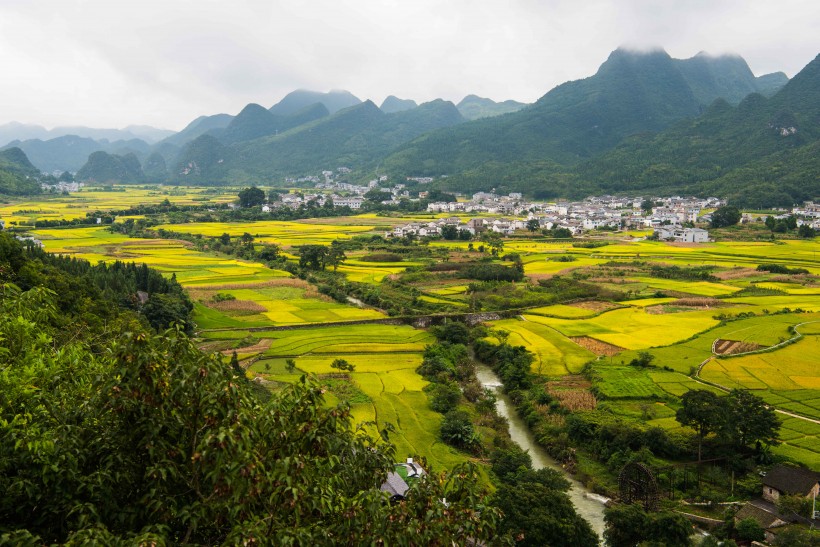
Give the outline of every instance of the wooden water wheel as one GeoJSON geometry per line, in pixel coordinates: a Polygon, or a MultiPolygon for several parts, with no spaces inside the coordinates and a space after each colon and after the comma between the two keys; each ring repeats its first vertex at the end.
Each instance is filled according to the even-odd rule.
{"type": "Polygon", "coordinates": [[[655,511],[658,507],[659,495],[658,486],[654,475],[650,469],[645,465],[641,463],[629,463],[621,471],[618,479],[620,499],[626,503],[640,503],[646,511],[655,511]]]}

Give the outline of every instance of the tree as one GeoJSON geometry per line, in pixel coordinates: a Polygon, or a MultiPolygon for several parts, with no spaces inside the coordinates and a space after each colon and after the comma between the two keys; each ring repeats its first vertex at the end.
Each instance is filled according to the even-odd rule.
{"type": "Polygon", "coordinates": [[[776,220],[773,216],[770,215],[766,217],[765,222],[766,227],[773,231],[774,231],[776,220]]]}
{"type": "Polygon", "coordinates": [[[483,233],[482,234],[480,239],[491,249],[491,253],[496,257],[502,249],[503,251],[504,243],[502,237],[500,233],[488,230],[483,233]]]}
{"type": "Polygon", "coordinates": [[[798,230],[798,237],[804,239],[811,239],[817,236],[816,230],[807,224],[801,224],[798,230]]]}
{"type": "Polygon", "coordinates": [[[467,449],[474,447],[478,440],[468,414],[462,410],[452,410],[446,414],[440,428],[440,436],[444,442],[458,448],[467,449]]]}
{"type": "Polygon", "coordinates": [[[741,214],[738,208],[733,206],[726,206],[716,209],[712,214],[710,226],[713,228],[721,228],[735,225],[741,220],[741,214]]]}
{"type": "Polygon", "coordinates": [[[219,238],[220,243],[224,245],[229,245],[231,241],[231,237],[229,233],[223,233],[219,238]]]}
{"type": "Polygon", "coordinates": [[[754,518],[749,517],[749,518],[744,519],[737,523],[736,528],[737,537],[742,540],[747,541],[763,541],[765,538],[765,531],[754,518]]]}
{"type": "Polygon", "coordinates": [[[354,365],[343,359],[337,358],[331,363],[330,367],[342,371],[347,371],[351,372],[355,371],[355,365],[354,365]]]}
{"type": "Polygon", "coordinates": [[[445,224],[441,229],[441,235],[443,239],[448,240],[456,240],[459,236],[459,231],[456,225],[450,224],[445,224]]]}
{"type": "Polygon", "coordinates": [[[491,457],[492,470],[500,479],[506,482],[511,482],[507,477],[515,475],[522,469],[532,469],[532,460],[531,456],[517,445],[513,445],[508,448],[500,448],[494,451],[491,457]]]}
{"type": "Polygon", "coordinates": [[[718,396],[709,390],[690,390],[683,395],[681,399],[682,406],[676,413],[676,420],[682,425],[691,427],[695,430],[698,437],[698,462],[702,461],[702,442],[706,435],[717,430],[722,424],[724,417],[724,406],[718,396]]]}
{"type": "Polygon", "coordinates": [[[605,523],[604,539],[608,547],[634,547],[646,537],[650,523],[650,519],[642,508],[636,504],[622,505],[618,504],[606,508],[604,517],[605,523]]]}
{"type": "Polygon", "coordinates": [[[281,196],[280,192],[272,189],[268,191],[268,201],[272,203],[280,200],[281,196]]]}
{"type": "Polygon", "coordinates": [[[641,506],[636,504],[616,505],[609,507],[605,510],[605,521],[606,525],[604,536],[608,547],[633,547],[638,544],[642,545],[662,547],[686,547],[690,545],[689,537],[692,531],[692,527],[688,520],[680,514],[669,512],[647,514],[641,506]]]}
{"type": "Polygon", "coordinates": [[[470,340],[470,330],[464,322],[453,320],[449,320],[444,325],[433,327],[432,332],[439,340],[455,344],[468,344],[470,340]]]}
{"type": "Polygon", "coordinates": [[[456,408],[461,398],[462,393],[458,385],[451,383],[434,383],[430,389],[430,408],[439,413],[445,414],[456,408]]]}
{"type": "Polygon", "coordinates": [[[260,205],[265,202],[265,195],[264,191],[254,186],[241,190],[238,195],[240,206],[244,208],[260,205]]]}
{"type": "Polygon", "coordinates": [[[342,245],[335,239],[331,244],[331,245],[327,253],[326,263],[333,266],[333,270],[336,271],[339,265],[347,258],[342,245]]]}
{"type": "Polygon", "coordinates": [[[274,244],[269,244],[265,243],[267,244],[263,244],[262,249],[258,251],[256,255],[258,259],[266,261],[276,261],[279,257],[280,248],[274,244]]]}
{"type": "Polygon", "coordinates": [[[734,389],[723,399],[725,418],[719,431],[724,439],[739,447],[746,447],[753,444],[757,445],[762,444],[769,446],[778,444],[778,434],[781,423],[774,410],[766,405],[763,399],[744,389],[734,389]]]}
{"type": "Polygon", "coordinates": [[[492,499],[492,504],[501,509],[504,515],[498,531],[508,534],[516,540],[515,545],[538,547],[548,545],[552,547],[571,547],[591,545],[598,545],[598,538],[587,521],[577,515],[567,494],[563,491],[550,488],[536,482],[522,482],[513,484],[501,484],[492,499]]]}
{"type": "Polygon", "coordinates": [[[325,269],[329,248],[322,245],[304,245],[299,248],[299,266],[302,267],[314,270],[321,270],[325,269]]]}
{"type": "Polygon", "coordinates": [[[527,220],[526,226],[527,230],[533,233],[539,230],[540,228],[540,223],[538,219],[534,218],[527,220]]]}
{"type": "Polygon", "coordinates": [[[655,357],[652,353],[645,351],[639,351],[637,357],[632,359],[629,364],[631,366],[635,366],[641,368],[648,368],[654,366],[653,363],[655,357]]]}
{"type": "Polygon", "coordinates": [[[292,374],[294,371],[296,367],[296,363],[294,359],[290,358],[287,358],[285,362],[285,367],[288,374],[292,374]]]}

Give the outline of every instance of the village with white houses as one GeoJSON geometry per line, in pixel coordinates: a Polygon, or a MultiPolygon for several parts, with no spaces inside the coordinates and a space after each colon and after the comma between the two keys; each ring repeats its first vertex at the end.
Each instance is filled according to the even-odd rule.
{"type": "MultiPolygon", "coordinates": [[[[697,227],[711,221],[709,212],[727,204],[718,198],[634,196],[609,196],[589,197],[581,201],[536,202],[525,199],[521,193],[497,194],[490,192],[478,192],[470,196],[458,196],[458,201],[432,201],[427,204],[427,213],[453,213],[454,216],[410,223],[394,227],[386,235],[394,237],[441,237],[443,232],[468,233],[473,237],[486,230],[508,236],[519,230],[566,230],[574,237],[596,230],[653,230],[655,239],[687,243],[704,243],[710,241],[709,230],[697,227]],[[476,218],[465,218],[471,213],[477,214],[476,218]]],[[[387,175],[371,180],[366,186],[337,181],[350,171],[342,166],[335,171],[323,171],[321,175],[287,179],[285,184],[312,184],[316,192],[282,194],[277,201],[261,206],[265,213],[280,207],[297,208],[311,201],[321,207],[330,200],[334,207],[348,207],[356,212],[369,203],[386,206],[399,205],[403,200],[416,201],[427,199],[431,192],[418,190],[419,186],[433,181],[433,177],[407,177],[406,183],[389,183],[387,175]],[[371,197],[380,191],[384,199],[371,197]],[[415,191],[407,189],[411,184],[415,191]]],[[[772,217],[776,220],[796,216],[798,225],[806,224],[815,229],[820,229],[820,204],[806,202],[803,206],[781,211],[772,217]]],[[[763,221],[761,217],[744,212],[741,223],[763,221]]]]}

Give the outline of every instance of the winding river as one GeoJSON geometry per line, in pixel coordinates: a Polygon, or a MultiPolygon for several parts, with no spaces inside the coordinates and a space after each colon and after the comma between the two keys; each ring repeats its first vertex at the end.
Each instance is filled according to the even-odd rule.
{"type": "Polygon", "coordinates": [[[593,493],[570,475],[536,443],[533,436],[525,424],[518,415],[507,396],[501,391],[502,384],[499,378],[487,365],[477,363],[476,375],[480,383],[485,387],[495,389],[497,396],[497,412],[508,420],[510,434],[513,441],[530,453],[534,469],[547,468],[555,469],[562,472],[571,484],[569,495],[579,515],[589,522],[595,532],[602,538],[604,527],[604,504],[605,498],[593,493]]]}

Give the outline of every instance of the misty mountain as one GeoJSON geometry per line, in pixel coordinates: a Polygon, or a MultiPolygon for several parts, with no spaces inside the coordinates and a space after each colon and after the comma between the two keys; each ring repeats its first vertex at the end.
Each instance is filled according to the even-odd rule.
{"type": "Polygon", "coordinates": [[[465,119],[472,120],[500,115],[517,111],[526,106],[526,104],[511,100],[500,102],[496,102],[490,99],[479,97],[475,95],[468,95],[461,100],[456,106],[465,119]]]}
{"type": "Polygon", "coordinates": [[[208,134],[204,134],[185,144],[176,159],[169,177],[174,180],[183,181],[192,183],[211,184],[225,180],[227,172],[225,168],[225,160],[233,155],[233,151],[224,145],[216,138],[208,134]]]}
{"type": "Polygon", "coordinates": [[[393,95],[386,97],[379,108],[386,113],[393,113],[411,109],[419,105],[414,100],[410,99],[401,99],[393,95]]]}
{"type": "Polygon", "coordinates": [[[513,171],[520,162],[553,162],[569,166],[590,159],[614,147],[625,137],[645,132],[658,132],[683,119],[697,116],[709,103],[727,93],[734,100],[756,80],[740,58],[702,56],[683,61],[673,59],[663,50],[640,52],[618,49],[612,53],[593,76],[557,86],[532,105],[501,117],[485,118],[431,133],[405,145],[384,161],[388,171],[398,174],[440,175],[480,171],[490,164],[497,173],[504,171],[500,164],[509,165],[513,171]]]}
{"type": "Polygon", "coordinates": [[[304,90],[297,90],[288,94],[278,103],[273,106],[269,109],[272,114],[283,116],[291,116],[304,109],[316,103],[322,103],[331,115],[341,110],[361,103],[362,101],[347,91],[341,90],[333,90],[327,93],[304,90]]]}
{"type": "Polygon", "coordinates": [[[13,147],[0,151],[0,194],[14,195],[23,194],[35,194],[41,191],[38,179],[40,172],[29,160],[25,154],[20,148],[13,147]]]}
{"type": "Polygon", "coordinates": [[[120,155],[133,154],[139,157],[146,157],[150,151],[151,146],[143,140],[135,138],[111,142],[107,141],[98,141],[90,138],[73,135],[68,135],[46,140],[34,139],[23,141],[13,141],[4,148],[17,147],[23,150],[34,165],[43,172],[49,173],[57,171],[66,171],[75,172],[86,163],[90,154],[97,151],[104,151],[120,155]]]}
{"type": "Polygon", "coordinates": [[[776,72],[756,77],[756,83],[758,92],[765,96],[769,97],[773,95],[786,84],[789,80],[786,74],[782,72],[776,72]]]}
{"type": "Polygon", "coordinates": [[[164,182],[168,176],[167,162],[164,156],[158,152],[154,152],[145,159],[142,167],[146,182],[164,182]]]}
{"type": "Polygon", "coordinates": [[[23,124],[16,122],[11,122],[0,126],[0,145],[5,145],[13,141],[40,140],[51,140],[59,137],[71,135],[98,140],[114,141],[140,139],[150,144],[160,141],[176,132],[142,125],[131,125],[123,129],[103,129],[80,126],[74,126],[56,127],[50,130],[38,125],[23,124]]]}
{"type": "Polygon", "coordinates": [[[226,113],[207,116],[203,115],[195,119],[179,132],[164,139],[160,144],[170,144],[176,147],[180,147],[202,135],[214,130],[218,130],[226,128],[234,117],[226,113]]]}
{"type": "Polygon", "coordinates": [[[629,139],[610,152],[579,168],[578,174],[583,179],[594,183],[605,191],[640,191],[644,190],[674,192],[688,191],[727,197],[738,205],[758,207],[787,206],[820,196],[820,54],[770,99],[756,93],[748,95],[736,107],[721,99],[716,100],[699,118],[678,124],[657,135],[643,135],[629,139]]]}
{"type": "Polygon", "coordinates": [[[460,123],[465,121],[452,103],[436,100],[402,112],[386,114],[369,101],[342,110],[330,116],[295,128],[280,134],[225,146],[216,139],[204,140],[201,136],[180,154],[175,176],[177,180],[209,183],[225,181],[229,172],[232,181],[247,181],[277,178],[314,172],[321,169],[334,169],[340,166],[359,168],[371,165],[397,146],[431,130],[460,123]]]}
{"type": "Polygon", "coordinates": [[[144,182],[145,176],[139,161],[133,153],[122,155],[110,154],[103,151],[92,152],[85,164],[76,172],[75,181],[82,182],[111,183],[116,182],[127,183],[144,182]]]}
{"type": "Polygon", "coordinates": [[[226,144],[231,144],[277,134],[310,122],[330,115],[328,109],[321,103],[316,102],[288,116],[282,116],[274,114],[258,104],[249,104],[233,119],[223,131],[210,133],[226,144]]]}

